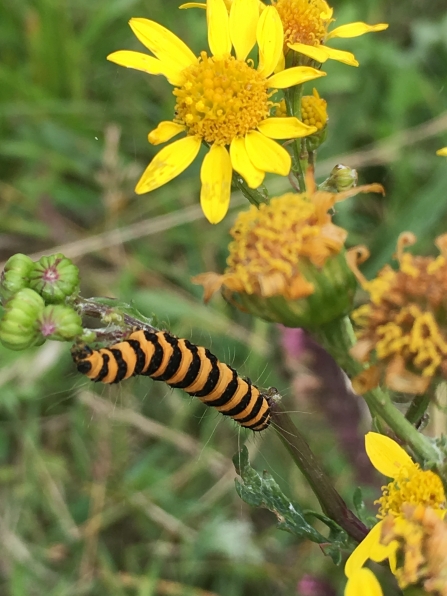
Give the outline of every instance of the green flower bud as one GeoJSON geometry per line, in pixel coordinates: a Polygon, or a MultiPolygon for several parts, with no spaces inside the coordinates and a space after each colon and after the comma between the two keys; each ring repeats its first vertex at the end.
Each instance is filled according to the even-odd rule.
{"type": "Polygon", "coordinates": [[[60,253],[54,255],[42,257],[35,265],[33,270],[30,275],[30,287],[40,294],[44,298],[45,302],[50,304],[64,302],[67,297],[72,295],[77,292],[79,284],[79,270],[72,262],[60,253]]]}
{"type": "Polygon", "coordinates": [[[356,170],[342,164],[338,164],[333,168],[329,177],[320,185],[319,190],[321,190],[338,193],[346,191],[357,186],[358,179],[358,175],[356,170]]]}
{"type": "Polygon", "coordinates": [[[18,291],[8,302],[3,317],[0,322],[0,341],[6,347],[13,350],[23,350],[34,345],[40,345],[44,341],[38,327],[38,318],[44,308],[45,304],[42,298],[35,292],[27,287],[18,291]]]}
{"type": "Polygon", "coordinates": [[[70,341],[82,334],[83,330],[81,317],[75,310],[65,305],[47,305],[40,314],[38,320],[38,325],[43,338],[58,341],[70,341]]]}
{"type": "Polygon", "coordinates": [[[0,285],[0,296],[3,301],[7,301],[20,290],[29,286],[29,276],[34,267],[34,262],[26,255],[18,253],[12,256],[6,263],[1,276],[0,285]]]}

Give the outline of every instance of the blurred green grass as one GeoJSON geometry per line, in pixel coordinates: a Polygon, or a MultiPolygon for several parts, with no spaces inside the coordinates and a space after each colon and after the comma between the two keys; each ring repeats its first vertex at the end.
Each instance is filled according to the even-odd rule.
{"type": "MultiPolygon", "coordinates": [[[[291,468],[272,432],[254,438],[183,395],[146,380],[133,380],[118,388],[93,387],[75,374],[66,346],[50,345],[18,355],[1,349],[0,460],[1,594],[64,596],[85,594],[231,596],[298,594],[297,581],[306,572],[329,576],[340,594],[341,570],[334,570],[317,549],[276,531],[272,514],[250,510],[235,496],[231,456],[246,438],[258,469],[269,468],[288,493],[310,507],[316,505],[296,470],[291,468]]],[[[141,198],[133,194],[135,182],[155,151],[147,142],[147,133],[159,120],[172,118],[173,100],[170,86],[161,78],[117,67],[104,59],[116,49],[141,49],[126,24],[132,16],[148,16],[173,30],[197,51],[205,42],[202,11],[177,11],[178,1],[87,0],[5,0],[0,6],[0,259],[17,252],[36,253],[62,246],[81,268],[84,295],[111,295],[130,301],[149,316],[153,311],[173,332],[213,348],[214,352],[260,383],[279,387],[293,411],[299,407],[279,346],[276,328],[235,312],[219,298],[204,307],[199,288],[191,284],[189,277],[203,271],[224,269],[228,231],[241,200],[222,224],[211,228],[198,212],[198,162],[171,184],[141,198]],[[116,228],[128,233],[125,244],[110,236],[116,228]],[[135,225],[147,221],[149,232],[135,233],[135,225]]],[[[389,31],[352,40],[334,40],[333,45],[354,51],[361,65],[357,70],[335,62],[324,65],[329,76],[318,82],[318,90],[329,102],[330,138],[320,152],[321,177],[347,153],[347,165],[359,166],[361,182],[381,182],[388,189],[385,199],[366,195],[341,204],[337,210],[337,222],[349,231],[349,243],[367,243],[373,252],[366,271],[371,276],[393,253],[397,235],[405,229],[416,232],[422,252],[433,251],[433,237],[445,230],[447,206],[447,165],[433,153],[447,142],[447,14],[442,0],[429,3],[342,0],[334,5],[338,24],[358,20],[390,23],[389,31]],[[430,129],[423,124],[440,118],[430,129]]],[[[353,473],[340,451],[334,448],[334,436],[323,414],[307,411],[294,415],[346,497],[353,491],[353,473]]],[[[274,180],[271,187],[280,193],[286,182],[274,180]]]]}

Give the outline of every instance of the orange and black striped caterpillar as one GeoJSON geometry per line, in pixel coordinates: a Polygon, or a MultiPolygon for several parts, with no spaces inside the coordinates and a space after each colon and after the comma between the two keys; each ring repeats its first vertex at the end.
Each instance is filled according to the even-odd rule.
{"type": "Polygon", "coordinates": [[[206,348],[194,345],[186,339],[179,339],[164,331],[136,330],[125,340],[106,348],[95,350],[87,346],[75,346],[72,351],[73,359],[77,366],[78,371],[92,380],[107,383],[116,383],[135,375],[145,375],[157,380],[166,382],[169,386],[182,389],[191,396],[197,397],[205,404],[215,408],[224,415],[229,416],[241,425],[254,431],[262,431],[269,426],[271,415],[268,399],[250,380],[241,378],[233,368],[221,362],[206,348]]]}

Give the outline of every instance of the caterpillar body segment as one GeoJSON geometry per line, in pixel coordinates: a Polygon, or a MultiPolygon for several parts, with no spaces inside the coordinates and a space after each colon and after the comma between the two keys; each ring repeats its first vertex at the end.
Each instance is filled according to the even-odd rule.
{"type": "Polygon", "coordinates": [[[266,429],[269,425],[271,417],[270,407],[267,398],[250,380],[241,378],[232,367],[219,361],[208,349],[193,344],[186,339],[180,339],[164,331],[153,332],[145,330],[136,330],[128,338],[107,348],[95,350],[87,346],[73,348],[72,355],[78,371],[94,381],[105,383],[116,383],[136,375],[146,375],[155,380],[166,382],[169,386],[182,389],[190,395],[198,398],[205,404],[215,408],[221,413],[232,418],[242,426],[257,432],[266,429]]]}

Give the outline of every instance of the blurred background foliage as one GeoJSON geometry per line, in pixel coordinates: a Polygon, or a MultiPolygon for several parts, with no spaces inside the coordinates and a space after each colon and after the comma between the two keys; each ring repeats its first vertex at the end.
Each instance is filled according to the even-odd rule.
{"type": "MultiPolygon", "coordinates": [[[[179,178],[149,195],[137,197],[132,188],[156,149],[148,145],[147,134],[160,120],[172,118],[173,95],[166,80],[109,64],[104,57],[116,49],[141,49],[126,23],[133,16],[147,16],[174,30],[196,51],[205,47],[204,12],[196,10],[178,12],[176,0],[4,0],[0,5],[0,253],[2,262],[16,252],[35,254],[62,251],[80,266],[84,295],[115,296],[134,303],[146,316],[155,313],[165,328],[205,345],[263,386],[275,384],[347,501],[359,481],[376,481],[341,443],[336,417],[330,415],[329,400],[313,398],[314,381],[304,366],[283,352],[280,329],[239,314],[218,298],[205,308],[189,277],[200,272],[224,269],[229,229],[244,201],[235,193],[230,214],[219,226],[209,226],[198,209],[198,160],[179,178]]],[[[114,388],[95,387],[75,374],[67,345],[48,344],[20,355],[1,349],[0,388],[0,593],[7,595],[169,595],[220,596],[273,595],[329,596],[342,593],[342,576],[317,548],[276,530],[274,517],[267,511],[251,511],[236,497],[231,456],[246,439],[257,469],[268,468],[287,493],[309,507],[318,507],[296,470],[291,467],[273,431],[254,437],[182,394],[142,378],[114,388]]],[[[357,20],[391,23],[388,31],[350,40],[334,40],[333,46],[354,51],[361,64],[358,70],[332,61],[324,66],[329,76],[317,82],[320,94],[327,99],[330,122],[328,141],[320,151],[318,173],[321,180],[339,161],[359,169],[361,183],[380,182],[387,188],[387,197],[361,196],[337,206],[337,222],[349,230],[349,243],[366,243],[373,253],[365,272],[372,276],[392,255],[398,233],[406,229],[417,233],[421,252],[433,251],[433,237],[446,230],[447,164],[434,150],[447,144],[447,13],[444,1],[337,0],[334,4],[337,25],[357,20]]],[[[357,403],[353,401],[344,421],[361,450],[357,403]]],[[[287,189],[287,179],[274,179],[269,186],[275,194],[287,189]]]]}

